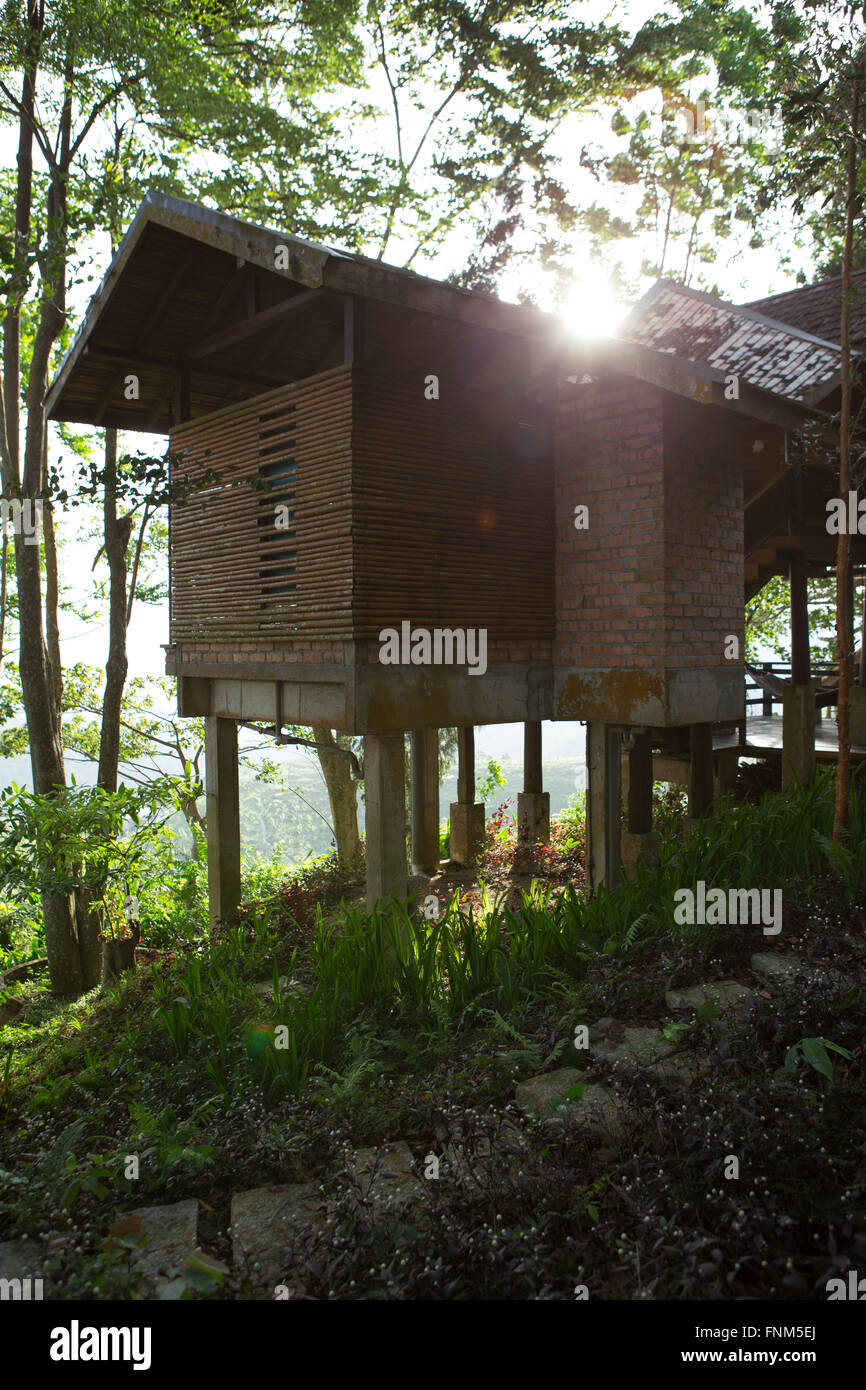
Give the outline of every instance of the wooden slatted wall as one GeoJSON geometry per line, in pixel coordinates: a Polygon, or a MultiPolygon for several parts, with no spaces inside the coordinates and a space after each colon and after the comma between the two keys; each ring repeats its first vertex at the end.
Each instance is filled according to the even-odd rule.
{"type": "Polygon", "coordinates": [[[498,406],[449,390],[440,400],[426,400],[423,378],[408,383],[385,378],[370,368],[357,368],[355,389],[354,468],[355,637],[375,640],[380,630],[406,620],[423,627],[485,627],[489,637],[520,643],[546,640],[554,634],[553,442],[544,410],[534,406],[527,410],[505,396],[498,406]]]}
{"type": "Polygon", "coordinates": [[[351,368],[340,367],[178,426],[171,436],[171,454],[183,453],[183,461],[172,468],[173,480],[191,488],[188,499],[172,503],[170,521],[171,641],[268,640],[293,636],[350,637],[351,628],[352,566],[351,541],[351,368]],[[278,530],[274,524],[278,503],[288,508],[289,530],[278,530]],[[210,469],[220,476],[211,484],[202,481],[210,469]]]}

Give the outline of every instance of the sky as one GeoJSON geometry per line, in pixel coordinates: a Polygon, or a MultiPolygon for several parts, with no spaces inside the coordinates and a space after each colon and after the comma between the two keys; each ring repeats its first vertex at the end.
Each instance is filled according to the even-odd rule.
{"type": "MultiPolygon", "coordinates": [[[[564,305],[554,303],[552,283],[535,267],[522,261],[506,274],[500,286],[501,297],[514,300],[522,293],[530,293],[542,309],[561,311],[579,337],[611,334],[631,305],[615,293],[603,268],[592,261],[587,244],[576,243],[573,258],[574,288],[564,305]]],[[[720,258],[710,270],[726,298],[740,302],[791,287],[793,275],[782,268],[779,238],[761,249],[750,250],[742,239],[722,245],[720,258]]],[[[588,170],[579,167],[579,148],[589,141],[606,150],[612,149],[611,108],[592,114],[581,113],[563,121],[553,146],[560,160],[562,177],[574,202],[581,206],[600,199],[600,188],[588,170]]],[[[131,676],[163,673],[162,644],[168,641],[167,608],[136,605],[131,625],[129,647],[131,676]]],[[[65,662],[83,661],[96,666],[104,665],[108,620],[85,624],[75,610],[61,615],[61,643],[65,662]]],[[[65,556],[65,572],[76,587],[70,597],[79,610],[88,591],[96,545],[77,541],[80,518],[75,513],[61,521],[62,532],[73,552],[65,556]]],[[[465,234],[455,233],[431,259],[415,262],[416,270],[440,278],[462,267],[468,255],[465,234]]],[[[582,17],[615,16],[618,22],[634,27],[661,7],[646,0],[629,0],[614,7],[599,2],[577,7],[582,17]]],[[[640,275],[640,262],[648,247],[637,241],[618,243],[615,254],[625,278],[644,293],[653,283],[640,275]]],[[[483,743],[493,756],[520,756],[521,732],[518,725],[486,730],[483,743]]],[[[108,246],[96,244],[96,282],[72,288],[69,307],[78,319],[109,262],[108,246]]],[[[156,436],[131,435],[121,438],[121,447],[162,454],[168,441],[156,436]]],[[[14,131],[0,126],[0,165],[14,167],[16,140],[14,131]]],[[[551,752],[563,753],[574,744],[574,733],[550,727],[551,752]]],[[[621,190],[622,207],[627,208],[640,193],[633,188],[621,190]]],[[[387,259],[399,262],[402,248],[396,241],[387,259]]],[[[373,75],[379,86],[378,96],[386,96],[383,78],[373,75]]],[[[383,117],[381,139],[388,139],[387,117],[383,117]]],[[[782,233],[782,242],[790,249],[789,234],[782,233]]],[[[640,102],[625,108],[633,114],[640,102]]],[[[808,262],[801,267],[809,274],[808,262]]]]}

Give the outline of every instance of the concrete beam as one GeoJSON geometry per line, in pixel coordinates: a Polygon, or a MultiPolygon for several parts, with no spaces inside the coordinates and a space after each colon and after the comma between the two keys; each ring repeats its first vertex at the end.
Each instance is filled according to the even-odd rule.
{"type": "Polygon", "coordinates": [[[554,719],[614,723],[660,727],[684,726],[696,722],[724,722],[742,718],[744,703],[744,667],[728,663],[724,666],[685,668],[619,670],[615,668],[576,669],[554,666],[554,719]]]}

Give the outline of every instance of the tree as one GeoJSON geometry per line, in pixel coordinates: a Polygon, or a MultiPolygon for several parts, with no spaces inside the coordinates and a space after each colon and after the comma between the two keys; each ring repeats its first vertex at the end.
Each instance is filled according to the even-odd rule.
{"type": "MultiPolygon", "coordinates": [[[[44,595],[39,550],[15,536],[15,569],[20,621],[20,672],[35,793],[53,795],[66,784],[60,721],[62,682],[57,615],[59,586],[47,463],[45,401],[53,354],[68,332],[66,305],[75,244],[95,226],[87,166],[88,142],[97,139],[102,119],[123,104],[167,142],[167,156],[186,147],[187,155],[245,160],[252,128],[264,138],[281,139],[300,157],[319,140],[325,125],[311,98],[321,81],[333,81],[335,57],[353,10],[343,5],[337,14],[301,1],[288,16],[283,6],[258,6],[237,0],[191,6],[172,0],[148,8],[84,0],[25,0],[25,5],[7,4],[0,16],[0,116],[16,121],[18,136],[17,174],[12,195],[14,240],[1,248],[4,264],[3,375],[0,414],[0,460],[4,496],[41,504],[45,576],[44,595]],[[22,356],[22,321],[30,316],[32,336],[26,358],[22,356]],[[288,116],[278,111],[274,93],[295,99],[288,116]],[[292,19],[301,38],[296,45],[282,43],[292,19]],[[26,425],[22,449],[20,405],[26,403],[26,425]],[[324,49],[317,43],[317,24],[325,29],[324,49]],[[34,167],[34,153],[45,168],[34,167]],[[303,121],[293,119],[301,106],[303,121]]],[[[91,913],[79,922],[71,895],[47,887],[42,899],[52,990],[75,995],[99,981],[100,954],[91,913]]],[[[115,707],[119,666],[113,676],[108,705],[115,707]]]]}

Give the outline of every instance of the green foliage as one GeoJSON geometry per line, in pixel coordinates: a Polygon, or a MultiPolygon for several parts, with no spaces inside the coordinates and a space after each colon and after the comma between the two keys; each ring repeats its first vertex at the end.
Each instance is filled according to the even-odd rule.
{"type": "Polygon", "coordinates": [[[167,816],[165,788],[131,789],[123,786],[111,794],[98,787],[61,787],[55,795],[35,794],[13,785],[0,791],[0,886],[4,892],[23,898],[40,892],[69,893],[85,889],[97,903],[104,895],[135,892],[137,875],[148,848],[164,836],[167,816]]]}
{"type": "Polygon", "coordinates": [[[209,1166],[213,1162],[214,1146],[201,1143],[201,1121],[194,1117],[187,1120],[180,1119],[169,1104],[156,1111],[139,1102],[130,1102],[129,1107],[130,1118],[137,1132],[137,1141],[145,1146],[139,1153],[142,1171],[149,1187],[157,1187],[182,1175],[190,1176],[209,1166]]]}
{"type": "Polygon", "coordinates": [[[812,1068],[822,1075],[832,1085],[835,1079],[833,1063],[828,1052],[832,1051],[848,1060],[852,1060],[852,1052],[825,1038],[819,1037],[810,1037],[801,1039],[787,1050],[783,1065],[774,1075],[775,1081],[782,1081],[792,1078],[796,1073],[799,1056],[802,1055],[812,1068]]]}

